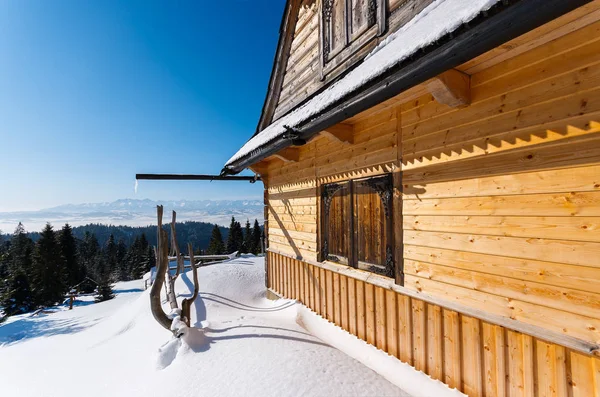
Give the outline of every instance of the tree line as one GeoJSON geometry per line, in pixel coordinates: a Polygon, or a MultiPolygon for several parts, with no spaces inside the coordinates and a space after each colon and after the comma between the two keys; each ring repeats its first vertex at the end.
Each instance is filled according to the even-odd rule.
{"type": "Polygon", "coordinates": [[[86,232],[82,240],[74,236],[72,227],[68,224],[56,232],[50,224],[46,225],[35,242],[26,233],[23,226],[20,222],[13,235],[0,245],[0,303],[6,316],[28,312],[40,307],[51,306],[62,303],[69,291],[85,293],[96,292],[96,301],[103,301],[113,298],[112,284],[117,281],[138,279],[154,265],[155,258],[153,250],[144,234],[136,236],[132,244],[127,246],[122,239],[117,242],[112,234],[104,245],[100,245],[94,233],[86,232]]]}
{"type": "MultiPolygon", "coordinates": [[[[87,232],[91,233],[95,235],[100,245],[104,246],[112,235],[116,241],[122,241],[128,246],[134,243],[136,237],[145,234],[147,240],[154,244],[157,240],[157,230],[156,225],[140,226],[112,225],[91,223],[82,226],[72,227],[74,237],[83,240],[87,232]]],[[[206,249],[208,245],[214,225],[210,223],[194,221],[177,222],[177,234],[180,241],[188,241],[193,242],[195,247],[202,249],[206,249]]],[[[27,234],[35,243],[40,237],[40,232],[28,232],[27,234]]],[[[224,239],[228,239],[229,230],[225,227],[220,226],[220,230],[224,239]]],[[[10,234],[4,237],[10,239],[10,234]]]]}
{"type": "MultiPolygon", "coordinates": [[[[0,304],[5,316],[29,312],[38,308],[51,306],[62,303],[69,292],[96,293],[96,302],[113,298],[112,283],[139,279],[155,265],[154,245],[148,241],[156,241],[156,227],[148,227],[155,239],[149,240],[143,228],[136,228],[143,231],[135,236],[116,236],[111,232],[100,241],[95,232],[104,233],[113,226],[96,225],[77,236],[74,228],[67,224],[57,231],[48,223],[40,233],[27,233],[20,222],[11,236],[0,236],[0,304]]],[[[181,241],[190,241],[196,244],[195,254],[228,254],[236,252],[259,254],[261,250],[262,230],[256,219],[252,228],[247,220],[244,230],[233,216],[229,229],[213,225],[210,240],[201,245],[193,238],[198,234],[193,230],[202,222],[187,222],[177,225],[178,238],[183,230],[181,241]],[[227,241],[223,241],[223,234],[227,235],[227,241]]]]}
{"type": "Polygon", "coordinates": [[[262,244],[264,236],[263,231],[256,219],[252,228],[248,219],[243,230],[240,223],[232,216],[231,222],[229,228],[229,233],[225,244],[220,228],[216,224],[213,228],[206,253],[210,255],[229,254],[234,252],[259,254],[263,251],[262,244]]]}

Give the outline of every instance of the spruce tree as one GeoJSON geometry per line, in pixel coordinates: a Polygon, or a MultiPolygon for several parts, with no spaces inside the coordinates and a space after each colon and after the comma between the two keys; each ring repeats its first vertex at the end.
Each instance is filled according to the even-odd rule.
{"type": "Polygon", "coordinates": [[[241,250],[243,243],[243,234],[241,226],[239,222],[235,221],[235,217],[232,217],[227,244],[226,250],[227,255],[241,250]]]}
{"type": "Polygon", "coordinates": [[[3,308],[5,317],[7,316],[29,312],[35,308],[35,304],[32,292],[30,286],[29,278],[25,272],[21,269],[18,269],[5,280],[5,287],[0,300],[0,304],[3,308]]]}
{"type": "Polygon", "coordinates": [[[96,263],[95,268],[96,270],[95,277],[97,284],[97,293],[95,299],[96,302],[102,302],[114,298],[114,294],[112,288],[112,284],[110,268],[109,264],[105,258],[106,254],[104,255],[98,255],[96,259],[96,263]]]}
{"type": "Polygon", "coordinates": [[[247,219],[244,230],[242,252],[245,253],[253,253],[253,249],[252,232],[249,220],[247,219]]]}
{"type": "Polygon", "coordinates": [[[140,249],[140,239],[137,235],[134,241],[129,248],[127,259],[127,273],[126,280],[132,280],[137,272],[138,267],[141,260],[140,249]]]}
{"type": "Polygon", "coordinates": [[[112,282],[118,280],[117,261],[117,245],[113,234],[110,234],[109,238],[106,244],[105,250],[104,251],[107,269],[112,282]]]}
{"type": "Polygon", "coordinates": [[[127,280],[127,247],[123,239],[119,239],[117,246],[116,261],[117,259],[116,272],[116,279],[119,281],[123,281],[127,280]]]}
{"type": "MultiPolygon", "coordinates": [[[[94,277],[96,272],[97,258],[100,253],[99,245],[96,236],[88,231],[86,231],[82,242],[80,246],[80,256],[82,273],[81,278],[83,280],[90,277],[95,283],[94,277]]],[[[80,286],[81,292],[89,293],[94,291],[95,285],[93,282],[85,282],[80,286]]]]}
{"type": "Polygon", "coordinates": [[[77,246],[71,226],[67,223],[62,228],[59,235],[59,241],[61,254],[64,259],[65,267],[65,275],[67,286],[69,288],[78,284],[83,280],[77,250],[77,246]]]}
{"type": "Polygon", "coordinates": [[[65,262],[55,233],[51,225],[48,222],[40,234],[40,238],[36,244],[34,253],[33,290],[38,303],[45,306],[51,306],[62,301],[68,289],[65,282],[65,262]]]}
{"type": "Polygon", "coordinates": [[[252,232],[252,253],[256,255],[262,252],[262,231],[257,220],[255,219],[252,232]]]}
{"type": "Polygon", "coordinates": [[[225,249],[222,237],[219,226],[215,224],[213,228],[211,236],[208,247],[206,253],[209,255],[218,255],[223,254],[225,249]]]}
{"type": "Polygon", "coordinates": [[[146,237],[145,233],[142,233],[138,240],[136,237],[136,243],[134,243],[135,252],[133,257],[134,259],[131,269],[131,279],[138,279],[142,277],[150,269],[154,255],[150,248],[148,241],[146,237]]]}
{"type": "Polygon", "coordinates": [[[5,314],[8,315],[26,312],[35,308],[35,297],[31,290],[32,264],[32,256],[34,244],[31,239],[27,236],[22,223],[19,223],[12,237],[8,246],[3,253],[3,271],[5,278],[3,281],[2,293],[0,297],[0,305],[4,307],[5,314]]]}
{"type": "Polygon", "coordinates": [[[28,237],[22,224],[23,223],[19,223],[11,239],[8,254],[8,264],[9,272],[16,272],[17,270],[21,270],[29,275],[32,269],[32,256],[34,245],[32,240],[28,237]]]}

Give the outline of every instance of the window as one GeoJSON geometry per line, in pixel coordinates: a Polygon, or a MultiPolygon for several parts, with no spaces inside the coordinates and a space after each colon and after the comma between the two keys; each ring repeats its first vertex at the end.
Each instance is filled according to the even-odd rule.
{"type": "Polygon", "coordinates": [[[395,277],[392,200],[393,186],[391,174],[382,176],[339,183],[323,185],[321,192],[322,207],[321,230],[322,239],[321,254],[323,260],[328,260],[337,262],[390,277],[395,277]]]}
{"type": "Polygon", "coordinates": [[[322,72],[325,73],[347,59],[377,35],[381,35],[385,29],[385,4],[383,0],[321,0],[321,28],[322,72]]]}

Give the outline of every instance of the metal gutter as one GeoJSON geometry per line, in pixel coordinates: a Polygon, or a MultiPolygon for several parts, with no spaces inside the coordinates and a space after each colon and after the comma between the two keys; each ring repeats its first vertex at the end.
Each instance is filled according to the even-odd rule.
{"type": "Polygon", "coordinates": [[[400,93],[482,54],[502,44],[553,20],[593,0],[524,0],[514,1],[504,0],[491,9],[436,43],[421,51],[420,56],[409,59],[355,91],[344,97],[312,119],[304,122],[294,128],[294,139],[288,134],[277,138],[223,169],[220,175],[233,175],[291,145],[293,140],[298,138],[308,140],[318,133],[326,129],[399,94],[400,93]]]}
{"type": "Polygon", "coordinates": [[[220,181],[245,181],[253,183],[262,179],[258,176],[236,176],[228,175],[230,176],[218,175],[201,175],[179,174],[136,174],[136,180],[204,180],[211,181],[215,180],[220,181]]]}

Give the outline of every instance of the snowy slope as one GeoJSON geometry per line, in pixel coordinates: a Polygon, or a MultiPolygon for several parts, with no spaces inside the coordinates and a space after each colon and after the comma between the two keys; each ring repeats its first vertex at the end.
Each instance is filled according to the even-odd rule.
{"type": "MultiPolygon", "coordinates": [[[[405,392],[359,362],[318,339],[296,323],[299,316],[326,340],[328,332],[338,338],[341,331],[312,313],[299,311],[300,305],[288,300],[270,301],[264,297],[264,261],[260,258],[244,257],[229,262],[200,269],[201,294],[193,309],[191,333],[178,340],[157,325],[150,312],[148,291],[140,291],[141,281],[117,284],[117,299],[99,304],[81,304],[71,311],[63,310],[35,317],[17,316],[0,326],[0,389],[2,395],[13,396],[231,396],[408,396],[405,392]]],[[[404,373],[403,383],[407,373],[415,375],[409,383],[435,391],[435,395],[461,395],[413,370],[404,373]]],[[[186,274],[177,280],[177,289],[181,299],[190,294],[191,281],[186,274]]],[[[374,349],[376,356],[369,352],[361,357],[390,357],[374,349]]],[[[344,342],[342,347],[352,345],[352,340],[344,342]]]]}

